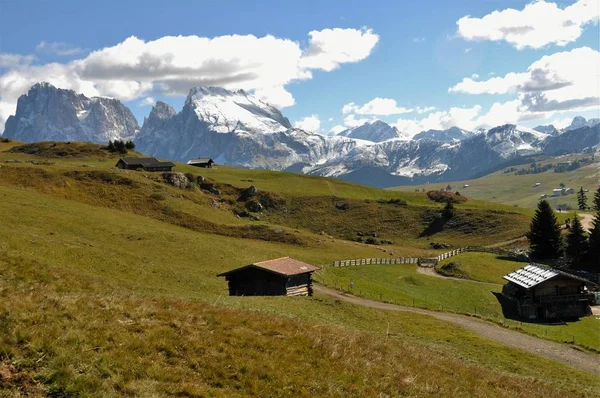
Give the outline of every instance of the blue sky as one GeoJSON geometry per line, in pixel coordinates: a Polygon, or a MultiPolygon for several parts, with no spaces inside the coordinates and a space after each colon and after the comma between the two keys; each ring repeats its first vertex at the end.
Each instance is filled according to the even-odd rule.
{"type": "Polygon", "coordinates": [[[300,126],[327,134],[334,126],[338,129],[381,118],[411,135],[426,128],[446,128],[456,124],[467,129],[510,122],[528,126],[549,122],[564,124],[572,116],[600,117],[598,73],[600,38],[597,0],[563,1],[532,5],[527,1],[444,0],[404,1],[231,1],[108,1],[100,2],[24,0],[0,0],[0,126],[14,110],[16,100],[37,79],[87,94],[113,96],[124,100],[140,121],[149,113],[151,101],[161,99],[180,109],[190,86],[207,82],[224,82],[227,88],[244,88],[281,107],[284,114],[300,126]],[[236,51],[243,52],[245,40],[233,41],[227,50],[199,47],[193,40],[159,41],[166,36],[194,36],[211,39],[232,35],[252,35],[259,39],[271,34],[277,43],[251,42],[248,50],[260,53],[235,59],[236,51]],[[114,48],[133,36],[138,39],[121,46],[131,57],[128,65],[114,64],[118,56],[114,48]],[[551,58],[536,67],[538,74],[527,73],[530,66],[546,57],[551,58]],[[217,67],[193,69],[207,60],[217,67]],[[320,53],[306,62],[305,57],[314,48],[320,53]],[[188,77],[181,75],[183,63],[192,71],[188,77]],[[179,68],[176,78],[169,74],[170,67],[179,68]],[[296,54],[301,67],[290,66],[296,54]],[[144,45],[158,40],[157,46],[144,45]],[[248,71],[253,78],[242,78],[248,71]],[[139,61],[152,59],[148,65],[139,61]]]}

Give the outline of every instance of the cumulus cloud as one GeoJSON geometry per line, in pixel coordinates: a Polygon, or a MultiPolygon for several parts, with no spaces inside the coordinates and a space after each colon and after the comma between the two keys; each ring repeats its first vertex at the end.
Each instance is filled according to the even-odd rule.
{"type": "Polygon", "coordinates": [[[156,100],[152,97],[147,97],[143,99],[138,103],[138,106],[153,106],[156,102],[156,100]]]}
{"type": "Polygon", "coordinates": [[[340,125],[336,125],[332,127],[329,132],[329,135],[336,135],[347,129],[347,127],[340,125]]]}
{"type": "Polygon", "coordinates": [[[32,55],[26,55],[7,53],[0,53],[0,68],[15,68],[30,65],[36,58],[32,55]]]}
{"type": "MultiPolygon", "coordinates": [[[[173,96],[186,96],[192,86],[220,86],[230,89],[243,89],[254,93],[260,98],[278,107],[292,106],[295,98],[285,88],[291,82],[311,79],[313,70],[331,71],[346,63],[358,62],[369,56],[380,38],[368,28],[357,29],[328,29],[310,32],[307,46],[303,49],[298,42],[269,35],[262,37],[251,35],[230,35],[211,38],[195,36],[167,36],[148,42],[133,36],[116,45],[94,51],[84,57],[64,63],[32,64],[33,59],[2,58],[8,70],[0,74],[0,99],[3,108],[14,107],[19,96],[25,93],[35,82],[46,81],[58,87],[75,90],[89,96],[101,95],[114,97],[126,101],[147,96],[149,92],[173,96]]],[[[6,118],[2,117],[0,121],[0,131],[6,118]]],[[[50,44],[44,44],[41,48],[51,48],[50,44]]]]}
{"type": "Polygon", "coordinates": [[[89,50],[86,49],[75,47],[63,42],[51,42],[41,41],[36,47],[36,51],[39,52],[61,56],[73,56],[83,54],[89,50]]]}
{"type": "Polygon", "coordinates": [[[368,57],[371,53],[379,40],[379,36],[368,29],[363,28],[359,30],[353,29],[344,29],[337,28],[309,32],[310,39],[308,48],[304,51],[299,64],[304,68],[313,69],[320,69],[326,71],[331,71],[337,68],[343,63],[353,63],[358,62],[368,57]]]}
{"type": "Polygon", "coordinates": [[[561,8],[555,3],[540,0],[526,5],[522,10],[518,10],[510,8],[499,11],[497,10],[480,18],[469,16],[462,17],[457,21],[458,35],[466,40],[483,41],[505,41],[520,50],[528,47],[537,49],[550,44],[562,46],[575,41],[580,37],[586,24],[597,23],[599,19],[600,8],[598,0],[580,0],[569,6],[561,8]]]}
{"type": "Polygon", "coordinates": [[[302,118],[301,120],[294,123],[294,127],[301,129],[308,132],[314,132],[316,133],[320,131],[321,126],[321,122],[318,115],[313,115],[302,118]]]}
{"type": "Polygon", "coordinates": [[[385,116],[397,114],[409,113],[414,110],[398,106],[395,100],[386,98],[381,98],[377,97],[361,106],[352,102],[344,105],[341,112],[345,114],[351,113],[355,113],[359,115],[374,115],[385,116]]]}
{"type": "Polygon", "coordinates": [[[477,105],[470,108],[465,108],[453,107],[446,111],[439,111],[431,113],[426,117],[421,119],[398,119],[393,125],[400,131],[406,135],[412,137],[420,132],[432,129],[441,130],[456,126],[467,129],[472,129],[476,127],[476,118],[481,110],[481,106],[477,105]]]}
{"type": "Polygon", "coordinates": [[[348,127],[356,127],[361,126],[368,122],[372,122],[378,119],[374,118],[358,118],[358,120],[354,114],[350,114],[344,118],[344,125],[348,127]]]}
{"type": "Polygon", "coordinates": [[[545,112],[575,110],[582,110],[596,106],[600,103],[600,76],[597,72],[600,68],[600,52],[588,47],[581,47],[570,51],[560,52],[545,56],[530,65],[526,72],[516,73],[509,73],[502,77],[495,77],[482,81],[476,81],[471,78],[466,78],[454,86],[449,88],[449,92],[462,92],[470,94],[501,94],[514,93],[518,96],[520,108],[530,112],[545,112]]]}

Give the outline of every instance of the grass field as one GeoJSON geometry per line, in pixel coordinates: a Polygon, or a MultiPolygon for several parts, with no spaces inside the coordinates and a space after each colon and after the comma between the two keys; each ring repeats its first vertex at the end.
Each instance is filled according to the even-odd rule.
{"type": "Polygon", "coordinates": [[[523,263],[505,259],[489,253],[464,253],[441,262],[438,267],[454,262],[461,265],[451,274],[467,280],[446,280],[416,273],[416,265],[381,265],[328,268],[321,272],[320,279],[324,284],[344,290],[363,297],[404,305],[441,311],[446,311],[479,316],[512,328],[518,328],[537,336],[561,342],[570,342],[574,340],[575,344],[600,352],[600,322],[594,317],[587,317],[575,322],[569,322],[564,325],[553,326],[522,323],[505,318],[500,304],[495,295],[502,291],[502,276],[523,266],[523,263]],[[468,279],[484,282],[473,282],[468,279]],[[348,288],[353,283],[353,288],[348,288]]]}
{"type": "MultiPolygon", "coordinates": [[[[258,222],[233,216],[231,199],[236,187],[245,188],[254,181],[262,193],[267,188],[261,184],[280,173],[242,170],[236,178],[234,169],[219,168],[208,172],[228,173],[232,189],[216,175],[209,176],[222,186],[221,199],[200,191],[175,189],[144,173],[115,171],[112,161],[73,156],[64,159],[0,152],[0,392],[0,396],[212,396],[526,396],[599,396],[600,380],[592,375],[488,341],[458,327],[428,317],[357,307],[320,296],[309,298],[267,297],[228,297],[226,282],[215,274],[255,261],[289,255],[321,266],[338,259],[389,256],[388,250],[429,253],[427,238],[418,239],[418,230],[391,245],[379,246],[347,241],[335,236],[347,233],[342,224],[322,236],[315,225],[302,223],[301,217],[326,215],[335,221],[346,216],[317,204],[313,212],[292,214],[289,221],[275,211],[266,211],[258,222]],[[55,164],[4,163],[8,160],[37,161],[41,159],[55,164]],[[248,226],[263,226],[262,230],[248,232],[248,226]]],[[[374,207],[380,191],[341,183],[353,196],[350,209],[361,209],[361,202],[374,207]]],[[[494,233],[509,235],[528,219],[521,213],[504,213],[500,207],[495,216],[505,226],[494,233]]],[[[308,196],[301,192],[293,193],[294,182],[305,177],[281,173],[287,187],[275,193],[291,203],[308,196]]],[[[420,194],[403,212],[422,214],[425,222],[432,207],[420,194]]],[[[468,240],[470,235],[453,226],[452,230],[439,233],[441,237],[468,240]]],[[[434,306],[438,301],[432,287],[424,283],[421,291],[434,306]]],[[[307,178],[308,189],[319,191],[322,179],[307,178]]],[[[453,295],[457,301],[483,292],[467,288],[466,293],[453,295]]],[[[484,209],[466,208],[464,213],[486,217],[484,209]]],[[[425,277],[406,271],[406,284],[425,277]]],[[[410,195],[384,192],[382,197],[397,197],[410,199],[410,195]]],[[[387,226],[382,232],[397,234],[395,227],[387,226]]],[[[0,143],[1,152],[16,144],[0,143]]],[[[470,300],[455,308],[468,310],[470,300]]],[[[466,286],[455,284],[458,294],[466,286]]],[[[412,290],[405,300],[420,293],[412,290]]]]}
{"type": "MultiPolygon", "coordinates": [[[[600,184],[600,163],[596,162],[571,172],[556,173],[552,170],[537,174],[514,175],[514,173],[504,173],[504,169],[481,178],[470,180],[414,186],[403,186],[390,189],[395,191],[412,192],[416,189],[435,190],[444,188],[448,185],[452,186],[454,191],[458,191],[472,199],[503,204],[523,208],[535,208],[542,194],[549,195],[547,199],[553,207],[562,204],[567,204],[576,209],[577,205],[576,195],[571,195],[556,197],[551,197],[552,189],[558,188],[561,183],[576,190],[582,187],[593,192],[600,184]],[[536,188],[535,183],[541,183],[536,188]],[[469,185],[468,189],[463,187],[469,185]]],[[[583,155],[575,155],[560,160],[575,160],[583,155]]],[[[549,162],[555,164],[557,160],[540,161],[542,165],[549,162]]],[[[519,169],[523,167],[527,169],[530,165],[511,166],[519,169]]],[[[592,193],[588,194],[591,203],[592,193]]]]}

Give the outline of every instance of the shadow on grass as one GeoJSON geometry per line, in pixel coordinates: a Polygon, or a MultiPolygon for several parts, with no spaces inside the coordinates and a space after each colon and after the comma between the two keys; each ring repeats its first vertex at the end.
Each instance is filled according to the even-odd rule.
{"type": "Polygon", "coordinates": [[[448,218],[442,217],[436,217],[419,236],[420,237],[426,237],[434,235],[443,231],[445,226],[449,220],[448,218]]]}

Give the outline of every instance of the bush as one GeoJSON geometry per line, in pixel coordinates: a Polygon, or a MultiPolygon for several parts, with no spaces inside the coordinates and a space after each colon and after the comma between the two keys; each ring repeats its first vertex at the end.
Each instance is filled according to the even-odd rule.
{"type": "Polygon", "coordinates": [[[458,194],[452,192],[434,191],[428,191],[427,195],[429,199],[438,203],[446,203],[451,202],[454,204],[462,203],[468,200],[466,196],[458,194]]]}
{"type": "Polygon", "coordinates": [[[4,143],[10,143],[11,141],[10,139],[6,138],[5,138],[1,141],[4,143]]]}

